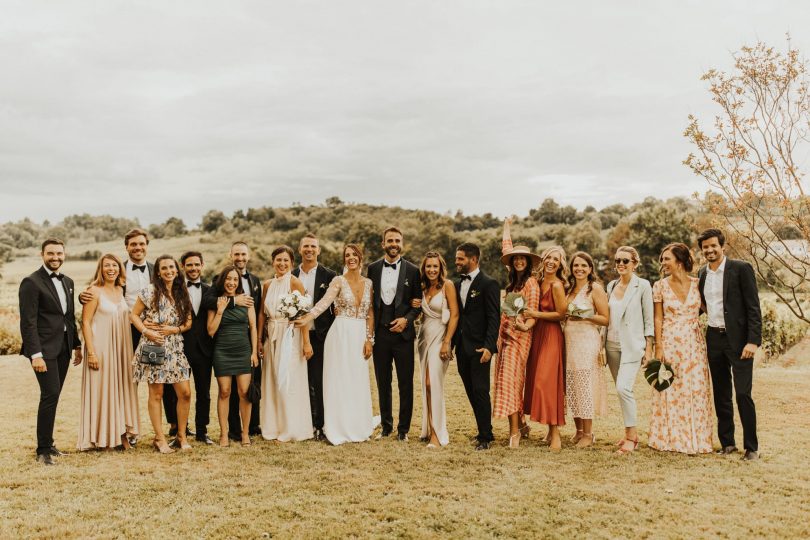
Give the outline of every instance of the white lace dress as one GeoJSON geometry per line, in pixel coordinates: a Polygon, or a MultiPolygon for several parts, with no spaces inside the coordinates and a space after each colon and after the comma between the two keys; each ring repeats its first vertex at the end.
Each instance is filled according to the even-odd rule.
{"type": "Polygon", "coordinates": [[[373,417],[369,367],[368,362],[363,356],[363,348],[366,338],[366,322],[371,306],[371,281],[365,277],[362,296],[359,301],[355,298],[350,286],[343,275],[333,278],[325,295],[311,310],[315,318],[334,303],[335,320],[327,335],[324,346],[323,387],[324,411],[324,434],[333,446],[348,442],[367,441],[380,417],[373,417]]]}

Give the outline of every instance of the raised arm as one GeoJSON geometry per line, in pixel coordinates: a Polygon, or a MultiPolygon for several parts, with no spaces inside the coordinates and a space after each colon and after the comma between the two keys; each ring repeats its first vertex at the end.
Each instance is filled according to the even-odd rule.
{"type": "Polygon", "coordinates": [[[308,316],[311,316],[311,320],[315,319],[328,309],[330,305],[334,302],[340,292],[342,281],[339,276],[335,276],[330,283],[327,291],[322,298],[311,310],[308,316]]]}
{"type": "Polygon", "coordinates": [[[508,217],[504,222],[503,234],[502,239],[502,254],[504,255],[512,251],[513,247],[511,236],[511,228],[512,218],[508,217]]]}

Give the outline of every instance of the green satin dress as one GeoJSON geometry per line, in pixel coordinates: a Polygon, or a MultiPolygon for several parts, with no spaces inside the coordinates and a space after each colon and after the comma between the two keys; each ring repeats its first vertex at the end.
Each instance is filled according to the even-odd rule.
{"type": "Polygon", "coordinates": [[[249,319],[246,307],[228,305],[223,313],[219,327],[214,337],[213,364],[214,372],[216,377],[246,374],[251,373],[251,349],[249,319]]]}

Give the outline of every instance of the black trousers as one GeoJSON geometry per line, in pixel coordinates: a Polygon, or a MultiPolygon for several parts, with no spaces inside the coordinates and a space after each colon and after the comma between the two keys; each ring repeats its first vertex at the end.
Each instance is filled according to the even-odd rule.
{"type": "Polygon", "coordinates": [[[756,416],[755,405],[751,395],[752,389],[753,359],[741,360],[741,351],[732,349],[726,333],[710,327],[706,335],[709,364],[713,387],[714,403],[718,421],[718,437],[723,447],[736,445],[735,440],[734,412],[732,398],[736,393],[736,400],[742,426],[744,450],[758,451],[758,441],[756,431],[756,416]]]}
{"type": "MultiPolygon", "coordinates": [[[[212,358],[201,355],[187,355],[193,376],[195,392],[195,423],[197,436],[207,435],[207,427],[210,421],[210,390],[212,375],[212,358]]],[[[177,398],[172,384],[164,384],[163,402],[167,423],[177,425],[177,398]]]]}
{"type": "MultiPolygon", "coordinates": [[[[241,424],[239,408],[239,399],[237,381],[236,375],[232,379],[232,385],[229,403],[228,427],[230,438],[241,438],[241,424]]],[[[259,421],[260,409],[260,404],[252,404],[251,417],[249,423],[249,435],[260,435],[260,425],[259,421]]],[[[254,377],[260,384],[262,375],[261,361],[258,367],[254,368],[254,377]]]]}
{"type": "Polygon", "coordinates": [[[393,429],[392,406],[392,363],[396,369],[399,394],[399,413],[397,431],[403,434],[409,433],[413,407],[414,346],[413,340],[404,340],[401,335],[381,327],[376,334],[376,339],[373,349],[373,355],[381,418],[381,425],[384,433],[390,433],[393,429]]]}
{"type": "Polygon", "coordinates": [[[473,410],[478,430],[477,438],[483,442],[490,442],[494,440],[491,421],[492,411],[490,396],[490,371],[491,361],[484,363],[480,363],[481,353],[476,352],[472,355],[467,355],[462,352],[460,347],[456,347],[456,352],[458,371],[464,385],[465,390],[473,410]]]}
{"type": "Polygon", "coordinates": [[[313,355],[308,361],[307,366],[311,411],[313,428],[322,430],[324,422],[323,379],[323,362],[324,340],[319,339],[315,331],[310,331],[310,342],[313,349],[313,355]]]}
{"type": "Polygon", "coordinates": [[[37,417],[37,455],[46,453],[54,445],[53,434],[57,407],[62,388],[70,365],[71,352],[68,348],[67,335],[65,334],[60,352],[56,359],[50,358],[45,359],[47,371],[35,373],[40,389],[40,398],[37,417]]]}

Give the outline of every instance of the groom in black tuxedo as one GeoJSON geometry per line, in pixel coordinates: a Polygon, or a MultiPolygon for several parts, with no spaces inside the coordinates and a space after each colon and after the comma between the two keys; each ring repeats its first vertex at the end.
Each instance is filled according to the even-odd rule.
{"type": "Polygon", "coordinates": [[[40,397],[37,419],[37,461],[46,465],[54,464],[53,457],[63,455],[54,445],[53,434],[57,405],[70,363],[71,353],[74,357],[74,366],[82,361],[81,345],[74,316],[74,283],[70,278],[58,272],[65,259],[64,243],[56,238],[43,241],[41,252],[43,266],[22,280],[19,290],[20,331],[22,338],[21,354],[29,358],[40,388],[40,397]]]}
{"type": "MultiPolygon", "coordinates": [[[[331,307],[314,320],[314,326],[310,331],[310,342],[313,349],[313,355],[307,363],[311,411],[315,440],[324,440],[323,428],[324,420],[323,385],[323,353],[326,336],[334,320],[333,312],[331,307]]],[[[292,274],[301,280],[308,296],[313,299],[313,304],[317,303],[325,294],[331,281],[337,275],[334,271],[318,263],[318,258],[320,251],[318,238],[314,234],[308,233],[301,240],[299,244],[299,253],[303,259],[300,266],[292,270],[292,274]]]]}
{"type": "Polygon", "coordinates": [[[698,238],[698,244],[708,264],[699,270],[699,288],[708,318],[706,340],[709,365],[712,380],[715,410],[718,420],[718,434],[721,445],[720,454],[730,454],[737,451],[734,434],[734,414],[732,398],[732,386],[734,392],[743,429],[744,454],[742,459],[749,461],[758,460],[758,446],[755,405],[751,395],[754,356],[761,342],[762,320],[756,280],[753,269],[748,262],[726,258],[723,252],[725,237],[720,229],[707,229],[698,238]]]}
{"type": "Polygon", "coordinates": [[[400,401],[397,431],[399,441],[406,441],[411,422],[413,405],[414,343],[415,338],[414,321],[422,309],[412,306],[414,300],[419,301],[422,296],[419,271],[418,267],[402,258],[403,236],[400,230],[395,227],[389,227],[383,233],[384,257],[370,264],[368,268],[368,278],[372,281],[375,322],[375,341],[373,347],[373,354],[380,409],[382,429],[379,437],[386,437],[393,432],[392,403],[392,362],[396,368],[400,401]]]}
{"type": "MultiPolygon", "coordinates": [[[[181,256],[180,261],[186,279],[186,283],[193,308],[192,325],[183,335],[184,353],[190,365],[193,375],[195,391],[195,439],[211,446],[213,442],[208,435],[207,428],[210,418],[210,390],[212,375],[212,363],[213,341],[207,331],[208,299],[210,286],[200,279],[204,266],[202,253],[195,251],[188,251],[181,256]]],[[[170,436],[177,436],[177,398],[172,384],[164,384],[163,403],[167,420],[170,424],[170,436]]],[[[177,438],[170,444],[177,445],[177,438]]]]}
{"type": "Polygon", "coordinates": [[[497,351],[497,340],[500,321],[500,287],[496,280],[488,276],[479,268],[480,250],[474,243],[464,243],[456,249],[455,264],[460,276],[455,285],[461,303],[460,318],[457,331],[453,338],[459,373],[476,419],[478,432],[475,438],[477,442],[476,450],[487,450],[494,439],[491,422],[490,377],[490,360],[497,351]]]}

